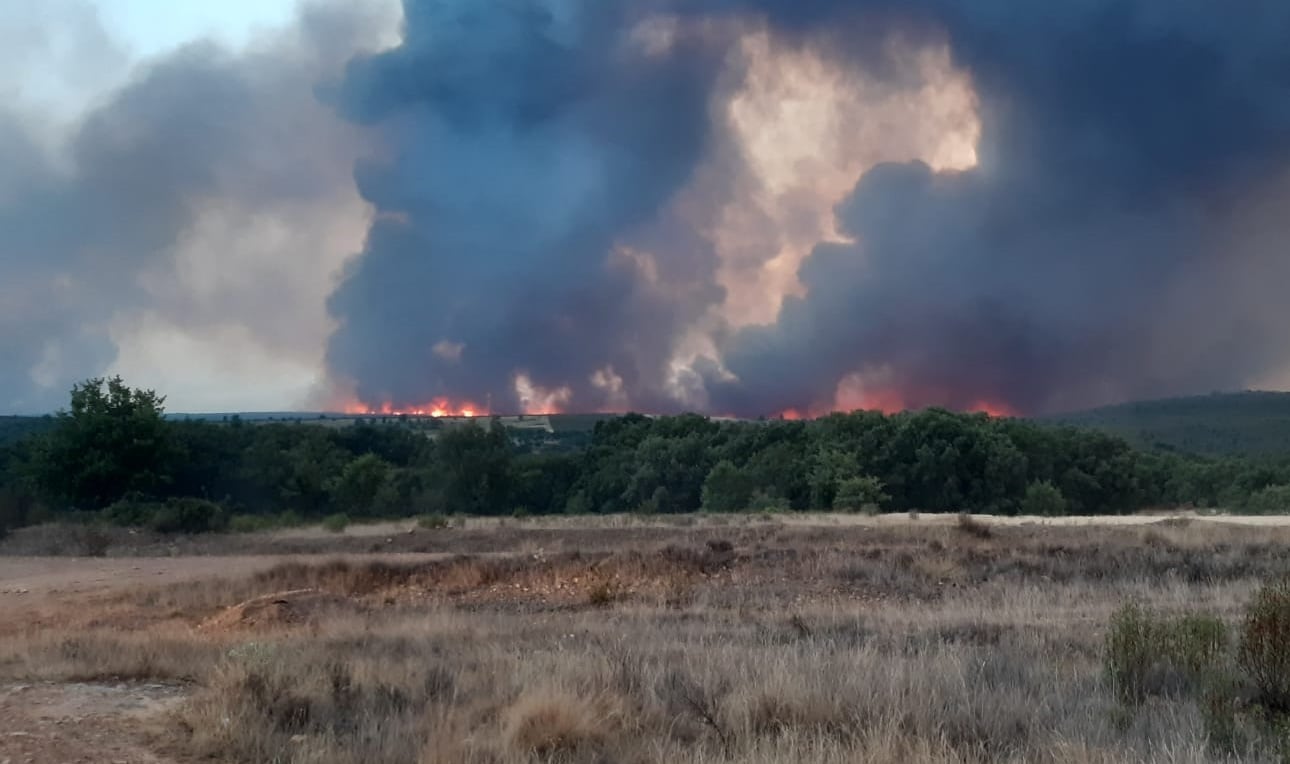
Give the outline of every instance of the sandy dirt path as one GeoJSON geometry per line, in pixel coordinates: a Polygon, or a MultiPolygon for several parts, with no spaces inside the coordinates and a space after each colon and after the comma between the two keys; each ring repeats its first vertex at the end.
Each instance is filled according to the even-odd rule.
{"type": "Polygon", "coordinates": [[[152,752],[144,731],[147,721],[176,706],[186,695],[186,689],[174,685],[133,683],[40,683],[0,685],[0,764],[170,764],[172,760],[152,752]]]}
{"type": "Polygon", "coordinates": [[[285,559],[271,556],[191,557],[144,558],[6,557],[0,557],[0,605],[13,598],[36,599],[60,595],[90,594],[136,587],[145,587],[217,577],[234,577],[251,574],[269,568],[285,559]]]}

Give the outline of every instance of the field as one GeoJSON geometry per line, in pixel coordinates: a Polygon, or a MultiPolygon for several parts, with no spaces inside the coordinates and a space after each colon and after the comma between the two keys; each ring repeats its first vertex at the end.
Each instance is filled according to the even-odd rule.
{"type": "Polygon", "coordinates": [[[1158,688],[1132,704],[1116,694],[1103,667],[1107,624],[1131,600],[1167,615],[1205,611],[1236,627],[1261,584],[1288,572],[1290,527],[1276,518],[1254,525],[1191,517],[1042,521],[913,517],[769,516],[485,522],[432,530],[403,525],[181,540],[135,535],[109,539],[96,558],[46,556],[82,542],[54,543],[67,529],[27,529],[0,546],[0,762],[299,762],[1097,762],[1265,760],[1273,754],[1247,739],[1216,741],[1212,715],[1199,697],[1158,688]]]}

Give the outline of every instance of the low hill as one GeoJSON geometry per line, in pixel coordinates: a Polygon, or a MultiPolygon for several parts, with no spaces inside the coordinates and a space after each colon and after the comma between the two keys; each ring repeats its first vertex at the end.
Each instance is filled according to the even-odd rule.
{"type": "Polygon", "coordinates": [[[1202,396],[1135,402],[1049,417],[1044,420],[1082,427],[1091,427],[1118,435],[1139,446],[1211,455],[1255,455],[1290,454],[1290,393],[1247,391],[1238,393],[1218,393],[1202,396]]]}
{"type": "Polygon", "coordinates": [[[49,416],[0,416],[0,447],[19,441],[28,436],[46,431],[53,426],[55,420],[49,416]]]}

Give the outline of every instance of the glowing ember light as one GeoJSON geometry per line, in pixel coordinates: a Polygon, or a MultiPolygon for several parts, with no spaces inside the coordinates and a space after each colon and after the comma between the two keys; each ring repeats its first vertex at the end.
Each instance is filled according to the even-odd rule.
{"type": "Polygon", "coordinates": [[[1014,417],[1019,414],[1014,408],[1005,403],[996,401],[982,400],[973,404],[968,410],[975,413],[983,413],[993,418],[1005,418],[1014,417]]]}
{"type": "Polygon", "coordinates": [[[455,417],[472,418],[489,415],[487,408],[468,401],[454,403],[443,396],[421,405],[398,406],[388,401],[377,405],[367,404],[357,400],[349,400],[338,407],[346,414],[357,416],[427,416],[435,418],[455,417]]]}

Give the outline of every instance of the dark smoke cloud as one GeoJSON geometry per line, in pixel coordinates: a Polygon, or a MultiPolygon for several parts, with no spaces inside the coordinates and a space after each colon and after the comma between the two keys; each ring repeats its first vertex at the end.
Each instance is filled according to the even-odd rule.
{"type": "MultiPolygon", "coordinates": [[[[193,243],[206,216],[219,211],[237,221],[287,219],[298,225],[326,225],[316,210],[334,211],[333,199],[352,194],[353,129],[337,122],[312,94],[316,83],[335,74],[381,22],[372,12],[320,6],[305,7],[293,27],[235,51],[200,40],[129,69],[128,57],[114,48],[90,6],[72,2],[30,3],[4,11],[30,44],[0,52],[17,83],[31,86],[0,107],[0,386],[0,410],[39,412],[61,405],[72,382],[107,371],[119,353],[113,326],[133,315],[146,315],[193,333],[231,327],[286,356],[299,352],[300,335],[288,312],[296,286],[286,280],[239,281],[240,264],[226,251],[202,252],[203,283],[185,284],[177,252],[193,243]],[[86,82],[92,65],[116,61],[115,81],[86,82]],[[57,114],[89,94],[95,105],[85,113],[57,114]],[[52,105],[31,102],[50,91],[62,101],[52,105]]],[[[252,262],[296,257],[308,269],[311,253],[269,241],[250,243],[252,262]]],[[[238,232],[224,229],[218,234],[234,239],[238,232]]]]}
{"type": "MultiPolygon", "coordinates": [[[[732,345],[726,362],[742,381],[725,392],[742,407],[805,406],[829,400],[835,380],[852,371],[885,367],[888,385],[904,392],[908,403],[970,406],[982,400],[1006,401],[1027,412],[1135,398],[1240,387],[1285,365],[1290,344],[1271,327],[1287,325],[1290,304],[1257,282],[1286,283],[1290,225],[1251,211],[1263,206],[1289,211],[1286,181],[1290,162],[1290,51],[1290,8],[1265,2],[1230,15],[1209,4],[1164,2],[1031,4],[1005,10],[1001,4],[928,2],[900,4],[911,20],[944,33],[957,63],[972,73],[981,103],[983,142],[979,169],[939,177],[920,164],[880,167],[870,172],[838,212],[844,229],[858,240],[856,246],[821,246],[802,268],[808,298],[789,300],[776,326],[745,331],[732,345]]],[[[801,20],[800,9],[785,3],[770,12],[801,20]]]]}
{"type": "Polygon", "coordinates": [[[665,409],[687,405],[664,392],[665,362],[680,333],[720,299],[712,250],[669,218],[669,204],[725,139],[718,110],[729,44],[711,36],[658,58],[631,52],[630,36],[645,11],[672,12],[688,24],[736,17],[870,77],[898,77],[884,42],[893,36],[944,46],[976,85],[983,131],[977,169],[940,175],[919,162],[874,168],[837,212],[855,245],[821,244],[800,271],[808,296],[788,299],[776,324],[716,334],[721,358],[697,362],[711,411],[751,414],[829,406],[841,379],[856,374],[898,391],[910,405],[972,406],[987,400],[1034,412],[1141,396],[1240,387],[1290,361],[1283,333],[1290,305],[1269,283],[1286,283],[1285,224],[1268,207],[1285,211],[1290,138],[1290,7],[1272,1],[1244,6],[1238,14],[1205,2],[1080,0],[1061,4],[914,0],[716,0],[685,2],[463,2],[405,0],[408,36],[403,48],[353,63],[336,101],[350,118],[382,129],[389,155],[359,171],[361,192],[383,213],[364,253],[331,304],[343,326],[331,342],[330,363],[368,399],[412,402],[440,394],[492,399],[495,409],[515,407],[510,375],[523,369],[543,386],[571,385],[576,408],[603,404],[586,379],[606,364],[623,374],[633,405],[665,409]],[[701,287],[684,293],[646,289],[641,273],[608,265],[616,243],[641,241],[649,230],[664,243],[665,270],[701,287]],[[465,344],[460,357],[444,358],[429,350],[442,340],[465,344]]]}
{"type": "MultiPolygon", "coordinates": [[[[1290,272],[1290,6],[1268,0],[1230,9],[1200,0],[1074,0],[1057,4],[951,0],[404,0],[404,41],[388,51],[353,57],[380,24],[372,5],[309,6],[290,29],[239,52],[200,42],[121,73],[127,59],[78,0],[17,0],[23,25],[0,24],[0,407],[34,411],[58,405],[73,380],[108,369],[121,350],[113,331],[127,315],[148,315],[186,332],[240,331],[274,355],[310,357],[329,328],[296,309],[326,290],[335,220],[359,192],[375,213],[365,241],[327,303],[337,326],[327,346],[327,373],[369,403],[418,404],[441,395],[516,410],[515,374],[550,392],[568,388],[566,408],[700,409],[746,415],[829,408],[843,379],[916,405],[1001,403],[1036,412],[1131,398],[1245,386],[1290,369],[1290,302],[1283,294],[1290,272]],[[836,213],[852,244],[821,244],[800,267],[804,296],[788,298],[774,324],[739,328],[722,323],[723,267],[758,273],[757,231],[777,224],[753,213],[737,254],[718,250],[709,229],[725,200],[753,174],[726,109],[742,82],[740,35],[764,33],[896,95],[920,87],[891,45],[944,47],[976,90],[982,132],[975,169],[941,173],[917,161],[870,169],[836,213]],[[72,123],[28,96],[65,68],[53,91],[95,95],[95,107],[72,123]],[[225,252],[238,227],[267,219],[277,226],[225,252]],[[303,290],[300,274],[313,271],[322,286],[303,290]]],[[[838,128],[862,136],[877,132],[868,124],[838,128]]]]}
{"type": "MultiPolygon", "coordinates": [[[[701,50],[677,50],[667,57],[651,58],[630,45],[634,4],[579,0],[559,3],[405,2],[405,41],[400,48],[354,62],[336,99],[347,115],[382,131],[389,155],[358,168],[359,188],[381,213],[364,254],[330,304],[342,325],[330,346],[332,370],[356,381],[363,400],[414,403],[445,394],[512,411],[518,406],[511,378],[520,369],[543,387],[570,386],[581,406],[596,407],[602,394],[588,382],[596,370],[611,365],[644,406],[675,335],[702,309],[650,293],[625,264],[610,257],[623,234],[648,227],[701,159],[709,133],[707,101],[716,67],[701,50]],[[453,358],[431,352],[441,342],[463,347],[453,358]]],[[[675,250],[671,262],[687,268],[675,250]]]]}

